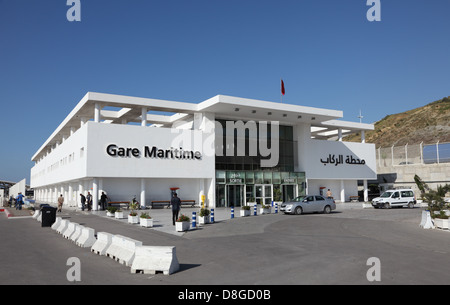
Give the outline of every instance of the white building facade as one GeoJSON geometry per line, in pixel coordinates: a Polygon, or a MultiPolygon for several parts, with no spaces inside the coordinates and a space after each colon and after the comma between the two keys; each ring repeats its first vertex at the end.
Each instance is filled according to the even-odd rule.
{"type": "Polygon", "coordinates": [[[206,206],[213,207],[245,205],[249,202],[268,203],[274,200],[288,200],[299,195],[325,193],[327,189],[331,190],[336,201],[347,201],[358,192],[357,180],[362,180],[367,190],[367,180],[376,179],[375,145],[364,142],[364,131],[374,129],[373,125],[342,121],[343,113],[339,111],[219,95],[197,104],[88,92],[39,149],[32,158],[35,164],[31,171],[31,184],[37,201],[55,203],[61,193],[69,206],[80,206],[80,194],[93,194],[93,209],[97,211],[101,192],[105,192],[112,201],[130,201],[135,195],[142,206],[150,206],[152,201],[170,200],[171,188],[176,188],[181,200],[194,200],[199,204],[204,197],[206,206]],[[343,135],[355,132],[362,133],[361,143],[342,142],[343,135]]]}

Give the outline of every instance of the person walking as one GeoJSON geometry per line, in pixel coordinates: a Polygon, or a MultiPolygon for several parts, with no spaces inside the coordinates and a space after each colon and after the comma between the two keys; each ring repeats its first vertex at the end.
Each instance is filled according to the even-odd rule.
{"type": "Polygon", "coordinates": [[[16,210],[20,210],[22,209],[23,199],[24,196],[23,195],[20,191],[18,195],[16,198],[16,210]]]}
{"type": "Polygon", "coordinates": [[[60,212],[61,214],[62,210],[62,206],[64,202],[64,198],[62,194],[61,194],[59,198],[58,199],[58,205],[57,212],[60,212]]]}
{"type": "Polygon", "coordinates": [[[100,198],[101,209],[104,210],[106,209],[107,201],[108,197],[107,196],[103,191],[100,198]]]}
{"type": "Polygon", "coordinates": [[[178,215],[181,208],[181,202],[180,198],[177,197],[177,193],[174,193],[172,198],[171,200],[172,212],[173,224],[174,226],[177,219],[178,219],[178,215]]]}
{"type": "Polygon", "coordinates": [[[332,193],[330,189],[328,189],[328,191],[326,193],[327,198],[332,199],[333,197],[332,198],[332,193]]]}
{"type": "Polygon", "coordinates": [[[86,197],[88,211],[91,211],[92,207],[92,195],[90,193],[89,191],[86,197]]]}
{"type": "Polygon", "coordinates": [[[80,192],[80,198],[82,211],[84,211],[86,202],[86,197],[82,194],[80,192]]]}

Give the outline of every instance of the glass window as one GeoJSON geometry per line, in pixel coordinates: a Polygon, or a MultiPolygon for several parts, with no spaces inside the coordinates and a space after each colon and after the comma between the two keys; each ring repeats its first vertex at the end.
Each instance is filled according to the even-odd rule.
{"type": "Polygon", "coordinates": [[[255,177],[254,182],[256,184],[263,184],[263,172],[255,172],[254,177],[255,177]]]}
{"type": "Polygon", "coordinates": [[[216,171],[216,184],[225,184],[226,182],[226,178],[225,171],[216,171]]]}
{"type": "Polygon", "coordinates": [[[321,196],[315,196],[316,201],[324,201],[325,199],[321,196]]]}
{"type": "Polygon", "coordinates": [[[219,207],[224,207],[226,206],[225,197],[225,185],[216,185],[216,206],[219,207]]]}
{"type": "Polygon", "coordinates": [[[268,197],[272,198],[272,187],[271,185],[267,185],[265,186],[264,187],[264,197],[268,197]]]}
{"type": "Polygon", "coordinates": [[[246,185],[246,202],[253,202],[255,201],[255,197],[254,186],[252,185],[246,185]]]}
{"type": "Polygon", "coordinates": [[[275,184],[280,184],[281,182],[281,173],[279,172],[273,172],[272,175],[272,183],[275,184]]]}
{"type": "Polygon", "coordinates": [[[413,192],[411,191],[402,191],[401,194],[402,197],[414,197],[413,192]]]}
{"type": "Polygon", "coordinates": [[[262,185],[259,185],[255,186],[256,197],[263,197],[263,187],[262,185]]]}
{"type": "Polygon", "coordinates": [[[254,184],[254,172],[246,172],[245,175],[246,184],[254,184]]]}
{"type": "Polygon", "coordinates": [[[272,184],[272,172],[264,172],[263,176],[264,178],[264,182],[262,183],[267,184],[272,184]]]}

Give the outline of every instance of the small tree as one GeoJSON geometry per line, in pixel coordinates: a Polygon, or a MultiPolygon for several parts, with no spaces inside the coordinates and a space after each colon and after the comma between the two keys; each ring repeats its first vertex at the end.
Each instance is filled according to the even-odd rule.
{"type": "Polygon", "coordinates": [[[432,211],[440,211],[444,209],[446,204],[443,197],[439,195],[436,191],[431,190],[428,192],[423,194],[423,198],[428,202],[428,206],[431,212],[432,211]]]}
{"type": "MultiPolygon", "coordinates": [[[[437,191],[431,190],[427,184],[421,180],[421,179],[417,174],[413,177],[418,187],[421,192],[421,196],[428,204],[430,211],[441,211],[445,208],[446,204],[444,198],[445,194],[450,187],[447,183],[444,187],[438,185],[437,191]]],[[[434,214],[432,212],[432,217],[434,214]]]]}
{"type": "Polygon", "coordinates": [[[414,177],[414,180],[421,193],[421,197],[423,198],[425,192],[430,190],[430,189],[426,183],[422,181],[420,177],[416,174],[414,177]]]}

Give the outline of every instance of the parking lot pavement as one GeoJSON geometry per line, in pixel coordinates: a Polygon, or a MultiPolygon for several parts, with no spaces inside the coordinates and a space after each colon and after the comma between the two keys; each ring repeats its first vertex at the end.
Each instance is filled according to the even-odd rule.
{"type": "MultiPolygon", "coordinates": [[[[419,284],[450,283],[450,262],[447,258],[450,254],[449,232],[419,229],[421,209],[398,209],[380,210],[359,208],[355,205],[338,205],[337,210],[330,214],[291,215],[277,214],[241,218],[237,212],[232,220],[229,209],[216,209],[217,222],[182,234],[175,233],[171,221],[171,211],[166,209],[148,210],[153,218],[161,222],[153,229],[146,229],[104,216],[101,212],[84,212],[65,209],[58,216],[93,228],[98,232],[102,231],[125,236],[142,241],[144,245],[175,246],[181,271],[168,276],[160,274],[153,275],[131,274],[130,269],[108,258],[96,255],[71,243],[49,228],[42,228],[36,220],[30,218],[8,219],[0,214],[2,271],[0,275],[0,283],[21,284],[73,284],[66,279],[68,257],[78,257],[81,262],[81,284],[165,284],[190,285],[321,284],[370,284],[366,278],[368,257],[378,257],[381,262],[381,284],[419,284]]],[[[182,211],[191,214],[194,209],[185,207],[182,211]]]]}

